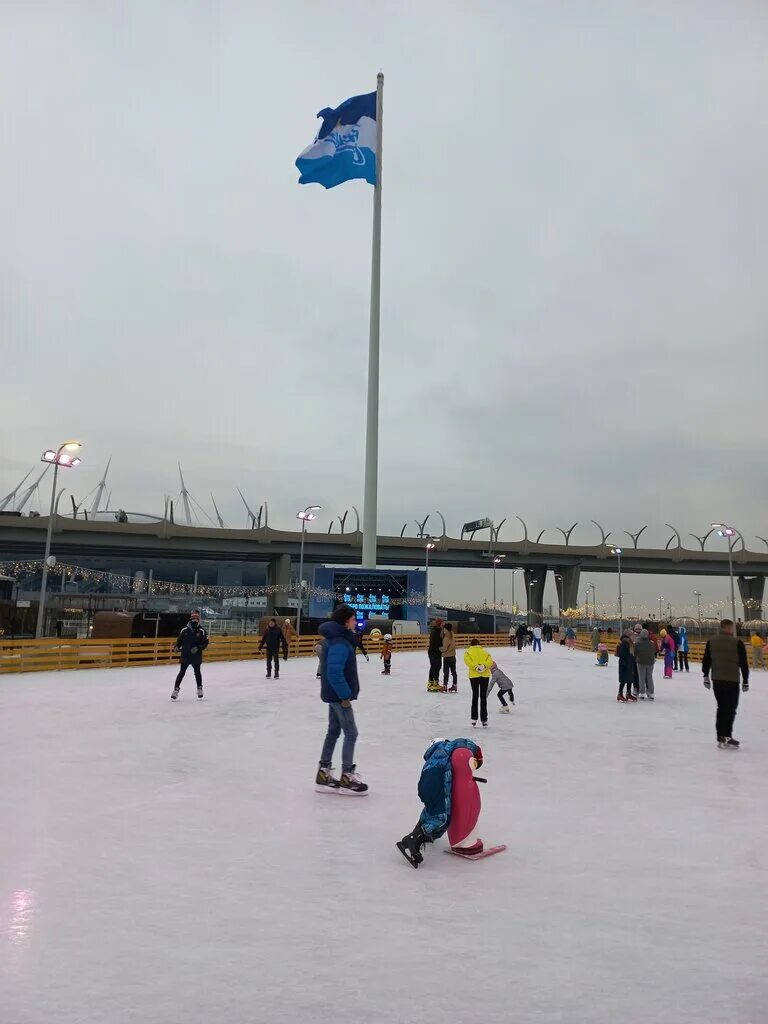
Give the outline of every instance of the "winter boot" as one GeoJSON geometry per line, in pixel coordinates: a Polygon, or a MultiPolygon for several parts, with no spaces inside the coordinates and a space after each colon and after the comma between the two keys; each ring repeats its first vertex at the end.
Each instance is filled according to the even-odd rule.
{"type": "Polygon", "coordinates": [[[398,849],[414,868],[418,868],[423,860],[422,848],[426,843],[431,841],[424,831],[420,822],[409,835],[404,836],[401,840],[396,843],[398,849]]]}
{"type": "Polygon", "coordinates": [[[718,748],[723,749],[738,750],[740,746],[739,741],[735,740],[731,737],[718,737],[718,748]]]}
{"type": "Polygon", "coordinates": [[[338,793],[340,786],[340,782],[332,775],[332,767],[319,767],[316,777],[315,786],[316,792],[327,793],[338,793]]]}
{"type": "Polygon", "coordinates": [[[342,795],[359,796],[367,795],[368,791],[368,785],[362,782],[359,776],[355,771],[353,766],[351,770],[343,773],[339,785],[339,791],[342,795]]]}

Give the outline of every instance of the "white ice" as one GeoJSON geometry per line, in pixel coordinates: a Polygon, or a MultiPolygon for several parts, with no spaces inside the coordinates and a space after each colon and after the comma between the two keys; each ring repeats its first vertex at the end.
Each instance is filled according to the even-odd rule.
{"type": "Polygon", "coordinates": [[[383,679],[377,662],[361,663],[358,766],[372,790],[366,799],[319,796],[312,789],[325,721],[311,660],[287,662],[279,682],[265,680],[262,661],[205,666],[206,700],[198,703],[189,677],[177,705],[169,700],[174,669],[156,668],[0,677],[0,1021],[4,1024],[302,1024],[434,1021],[592,1024],[763,1024],[768,1018],[768,703],[762,671],[742,699],[734,733],[744,744],[737,754],[715,748],[713,697],[702,688],[699,666],[669,682],[657,679],[657,702],[625,706],[615,701],[616,668],[595,668],[591,656],[545,645],[544,653],[501,651],[497,657],[516,683],[517,707],[504,717],[493,695],[489,730],[472,732],[467,684],[462,674],[458,696],[425,693],[426,655],[395,653],[392,678],[383,679]],[[486,751],[480,836],[509,850],[472,864],[444,855],[445,840],[426,850],[426,863],[415,872],[393,845],[418,819],[416,787],[423,751],[432,737],[470,734],[486,751]]]}

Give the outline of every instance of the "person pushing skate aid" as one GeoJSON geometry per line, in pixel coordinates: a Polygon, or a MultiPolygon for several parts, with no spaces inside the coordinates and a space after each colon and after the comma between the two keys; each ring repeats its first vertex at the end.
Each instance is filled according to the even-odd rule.
{"type": "Polygon", "coordinates": [[[424,859],[422,851],[425,844],[433,842],[447,832],[450,848],[444,852],[470,859],[479,859],[503,851],[507,846],[485,847],[482,840],[474,836],[481,806],[480,793],[477,783],[487,781],[474,775],[484,762],[481,748],[471,740],[463,738],[452,740],[436,738],[424,754],[424,763],[418,785],[418,794],[424,806],[415,828],[395,845],[414,868],[418,868],[424,859]]]}

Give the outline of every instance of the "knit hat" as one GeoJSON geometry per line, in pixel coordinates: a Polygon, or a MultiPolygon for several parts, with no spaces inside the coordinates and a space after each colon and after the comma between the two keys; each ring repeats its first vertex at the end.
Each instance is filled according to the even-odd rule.
{"type": "Polygon", "coordinates": [[[640,632],[640,638],[646,641],[649,637],[649,633],[647,629],[643,628],[640,632]]]}

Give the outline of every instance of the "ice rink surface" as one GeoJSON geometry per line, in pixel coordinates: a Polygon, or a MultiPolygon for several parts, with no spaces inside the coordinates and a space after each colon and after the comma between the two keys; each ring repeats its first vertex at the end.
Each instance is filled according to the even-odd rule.
{"type": "Polygon", "coordinates": [[[315,795],[312,786],[326,721],[311,660],[289,660],[279,682],[265,680],[263,662],[224,663],[205,667],[206,698],[198,703],[189,673],[177,705],[168,700],[175,670],[165,667],[0,677],[0,1024],[373,1024],[436,1021],[547,1024],[766,1024],[768,1009],[768,673],[758,672],[742,700],[734,734],[744,744],[737,754],[715,748],[713,697],[702,688],[699,667],[666,683],[658,665],[656,703],[616,704],[616,663],[599,670],[591,656],[545,645],[543,655],[500,650],[497,659],[515,681],[517,708],[503,717],[493,695],[489,730],[473,731],[469,723],[469,688],[462,672],[457,696],[425,693],[426,654],[395,654],[391,679],[381,678],[378,661],[360,662],[358,769],[372,789],[366,799],[315,795]],[[418,819],[416,788],[423,752],[433,737],[470,735],[481,743],[486,757],[479,833],[487,843],[507,842],[507,852],[473,864],[442,855],[446,840],[426,849],[425,865],[413,871],[393,845],[418,819]]]}

